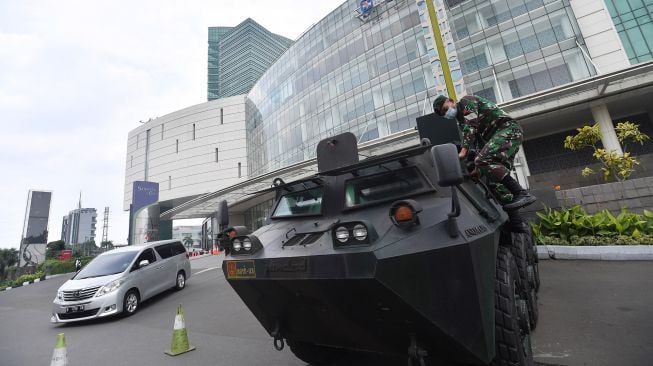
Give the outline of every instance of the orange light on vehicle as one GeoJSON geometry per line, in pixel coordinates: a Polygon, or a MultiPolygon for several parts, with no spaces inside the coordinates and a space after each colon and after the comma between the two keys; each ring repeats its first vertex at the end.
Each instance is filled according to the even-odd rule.
{"type": "Polygon", "coordinates": [[[410,206],[404,205],[397,207],[395,211],[394,216],[396,222],[401,222],[412,221],[414,217],[413,210],[410,206]]]}

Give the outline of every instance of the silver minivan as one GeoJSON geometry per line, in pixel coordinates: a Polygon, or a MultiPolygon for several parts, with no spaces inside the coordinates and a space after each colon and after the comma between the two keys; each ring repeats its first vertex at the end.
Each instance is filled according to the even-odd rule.
{"type": "Polygon", "coordinates": [[[51,319],[52,323],[70,322],[108,316],[120,313],[131,315],[137,311],[141,302],[170,288],[180,290],[184,288],[187,280],[191,276],[190,265],[187,253],[180,241],[167,240],[148,243],[140,246],[130,246],[116,249],[100,254],[60,287],[54,300],[51,319]]]}

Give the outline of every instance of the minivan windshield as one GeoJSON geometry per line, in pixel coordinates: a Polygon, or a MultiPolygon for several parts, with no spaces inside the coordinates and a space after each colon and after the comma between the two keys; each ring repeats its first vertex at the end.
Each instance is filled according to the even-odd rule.
{"type": "Polygon", "coordinates": [[[138,251],[128,251],[124,252],[119,252],[101,255],[97,257],[87,264],[75,277],[75,279],[81,279],[97,277],[120,273],[127,269],[135,257],[138,253],[138,251]]]}

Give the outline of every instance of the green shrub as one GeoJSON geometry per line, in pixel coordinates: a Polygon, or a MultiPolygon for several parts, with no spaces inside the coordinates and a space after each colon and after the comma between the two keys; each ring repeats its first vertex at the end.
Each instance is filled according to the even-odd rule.
{"type": "Polygon", "coordinates": [[[44,273],[42,272],[37,272],[33,274],[28,274],[22,275],[17,278],[13,281],[11,283],[11,287],[20,287],[25,282],[32,281],[36,279],[40,279],[44,277],[44,273]]]}
{"type": "Polygon", "coordinates": [[[624,207],[616,216],[606,209],[591,215],[586,212],[582,207],[577,205],[570,208],[562,208],[558,210],[547,208],[542,212],[537,213],[539,223],[532,224],[533,232],[540,243],[545,243],[545,237],[555,237],[567,242],[573,242],[572,237],[608,237],[610,243],[622,243],[627,246],[633,243],[645,243],[647,235],[653,235],[653,213],[645,209],[643,215],[628,212],[624,207]]]}

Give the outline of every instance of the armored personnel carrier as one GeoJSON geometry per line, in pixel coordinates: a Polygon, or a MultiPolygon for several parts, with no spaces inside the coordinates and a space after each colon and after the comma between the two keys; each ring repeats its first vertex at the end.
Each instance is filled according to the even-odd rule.
{"type": "MultiPolygon", "coordinates": [[[[355,136],[348,132],[322,141],[317,146],[318,174],[291,183],[275,179],[270,190],[276,191],[276,200],[266,225],[248,234],[244,229],[230,239],[226,235],[221,242],[227,252],[222,268],[226,279],[273,339],[275,348],[282,349],[286,343],[298,358],[313,365],[327,365],[352,352],[368,352],[403,355],[416,364],[532,365],[530,334],[537,321],[536,286],[538,282],[535,257],[529,232],[515,233],[508,230],[508,216],[482,183],[464,175],[455,144],[449,143],[439,130],[405,148],[359,161],[355,136]]],[[[223,201],[218,216],[223,228],[228,224],[227,205],[223,201]]]]}

